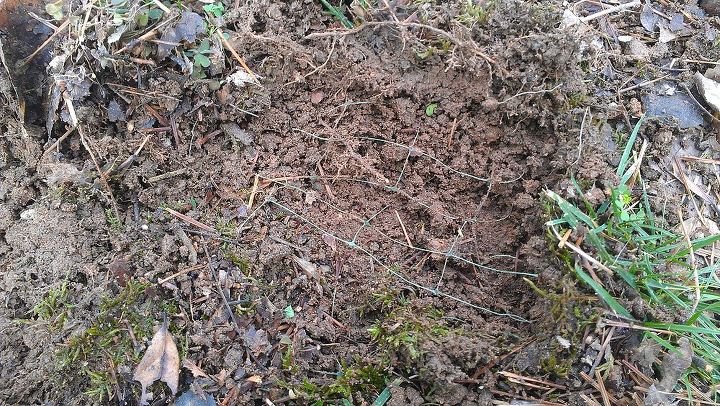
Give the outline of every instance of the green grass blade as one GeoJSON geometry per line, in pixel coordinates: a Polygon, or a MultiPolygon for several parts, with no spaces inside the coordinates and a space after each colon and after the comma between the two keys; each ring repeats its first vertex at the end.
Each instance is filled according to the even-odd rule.
{"type": "Polygon", "coordinates": [[[713,336],[716,336],[719,340],[720,330],[716,328],[708,328],[671,323],[651,322],[647,322],[642,324],[647,327],[658,329],[666,330],[674,332],[681,332],[695,334],[700,335],[705,334],[713,336]]]}
{"type": "MultiPolygon", "coordinates": [[[[716,234],[718,235],[713,235],[699,239],[691,241],[691,245],[694,251],[703,248],[712,244],[715,242],[720,241],[720,234],[716,234]]],[[[674,257],[677,258],[682,258],[689,254],[690,250],[687,246],[685,249],[679,251],[674,257]]]]}
{"type": "Polygon", "coordinates": [[[397,378],[381,392],[372,404],[372,406],[384,406],[390,398],[391,394],[390,387],[399,385],[403,381],[399,378],[397,378]]]}
{"type": "Polygon", "coordinates": [[[347,18],[339,9],[333,6],[326,0],[319,0],[323,5],[344,27],[349,29],[354,28],[354,24],[349,20],[347,18]]]}
{"type": "Polygon", "coordinates": [[[585,223],[588,227],[593,228],[597,227],[594,221],[587,215],[566,200],[550,190],[546,190],[546,195],[557,204],[563,213],[565,213],[568,221],[573,228],[577,227],[578,221],[585,223]]]}
{"type": "Polygon", "coordinates": [[[633,319],[633,318],[629,311],[624,308],[605,288],[594,280],[577,265],[575,267],[575,271],[581,280],[593,288],[597,295],[617,314],[629,319],[633,319]]]}
{"type": "Polygon", "coordinates": [[[630,155],[636,139],[645,116],[643,114],[640,118],[634,128],[628,140],[615,175],[622,177],[626,170],[630,155]]]}
{"type": "Polygon", "coordinates": [[[595,213],[594,209],[590,203],[585,197],[584,193],[574,176],[571,176],[571,180],[577,193],[579,197],[582,201],[586,211],[591,218],[597,218],[597,214],[595,213]]]}

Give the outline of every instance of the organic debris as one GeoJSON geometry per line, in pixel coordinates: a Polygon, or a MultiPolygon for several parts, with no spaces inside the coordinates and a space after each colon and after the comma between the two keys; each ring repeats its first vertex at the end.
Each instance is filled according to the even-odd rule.
{"type": "Polygon", "coordinates": [[[714,80],[709,79],[699,72],[696,72],[693,77],[695,81],[698,91],[711,108],[716,112],[720,112],[720,83],[714,80]]]}
{"type": "Polygon", "coordinates": [[[155,381],[159,380],[166,383],[170,389],[173,395],[178,391],[179,371],[180,364],[178,351],[172,336],[168,329],[168,321],[166,317],[164,322],[155,334],[141,361],[136,368],[133,377],[134,380],[140,382],[142,386],[142,391],[140,401],[141,405],[148,405],[148,394],[147,390],[155,381]]]}

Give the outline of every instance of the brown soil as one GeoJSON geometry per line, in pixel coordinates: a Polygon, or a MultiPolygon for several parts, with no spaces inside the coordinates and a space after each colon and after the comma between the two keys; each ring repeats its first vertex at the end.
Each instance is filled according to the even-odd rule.
{"type": "MultiPolygon", "coordinates": [[[[554,337],[584,338],[578,315],[590,316],[590,301],[552,301],[538,295],[523,276],[545,290],[565,293],[576,289],[548,249],[540,194],[544,188],[568,190],[567,174],[571,172],[603,189],[618,154],[604,141],[602,125],[590,124],[580,160],[577,133],[583,116],[572,95],[588,94],[579,62],[588,58],[574,34],[557,30],[562,10],[554,3],[501,2],[480,29],[468,30],[452,21],[463,5],[396,6],[395,17],[380,9],[363,28],[326,34],[338,24],[317,2],[258,2],[236,8],[227,3],[226,27],[233,46],[261,78],[259,85],[218,82],[241,70],[229,53],[218,72],[203,80],[191,79],[168,59],[139,75],[138,65],[118,62],[103,70],[96,61],[83,62],[96,70],[73,86],[90,89],[73,100],[86,146],[77,131],[43,156],[43,152],[65,131],[68,114],[62,102],[52,135],[45,130],[46,100],[26,96],[27,117],[18,117],[12,106],[12,89],[6,86],[0,143],[0,357],[0,402],[7,404],[135,403],[140,389],[131,374],[157,324],[167,312],[183,358],[198,366],[183,369],[180,392],[202,389],[223,404],[310,403],[324,397],[330,405],[346,397],[356,404],[371,404],[385,385],[395,381],[389,404],[489,404],[493,399],[536,398],[542,394],[513,384],[494,372],[509,370],[561,383],[568,390],[554,400],[572,402],[583,383],[575,378],[581,353],[564,350],[554,337]],[[119,328],[107,338],[109,345],[134,341],[123,357],[86,353],[64,366],[57,357],[104,318],[108,298],[121,297],[136,282],[148,285],[116,314],[119,328]],[[441,42],[434,31],[389,23],[427,10],[427,24],[452,33],[463,44],[422,58],[423,47],[441,42]],[[369,367],[383,376],[382,383],[351,375],[348,394],[327,392],[339,375],[369,367]],[[38,317],[37,305],[64,285],[63,309],[46,318],[38,317]],[[100,371],[110,382],[110,393],[95,397],[83,393],[94,385],[89,373],[100,371]],[[142,150],[128,167],[114,170],[146,141],[142,150]],[[108,176],[111,197],[87,148],[108,176]],[[477,44],[497,62],[488,62],[469,44],[477,44]],[[203,223],[201,228],[171,211],[203,223]],[[383,333],[373,339],[369,328],[383,333]]],[[[8,68],[29,51],[8,52],[19,40],[11,35],[3,39],[8,68]]],[[[156,405],[171,396],[161,384],[154,387],[156,405]]],[[[27,81],[12,79],[19,93],[27,92],[27,81]]],[[[34,61],[43,71],[50,53],[34,61]]]]}

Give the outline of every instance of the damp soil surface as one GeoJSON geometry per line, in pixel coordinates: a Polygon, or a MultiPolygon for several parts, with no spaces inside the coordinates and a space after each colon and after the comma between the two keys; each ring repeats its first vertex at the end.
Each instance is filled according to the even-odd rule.
{"type": "MultiPolygon", "coordinates": [[[[544,189],[569,190],[568,174],[576,174],[599,193],[611,181],[619,153],[606,126],[628,130],[623,98],[613,107],[596,91],[595,54],[584,33],[559,29],[563,11],[559,2],[492,2],[471,8],[464,2],[382,2],[366,9],[347,7],[344,15],[355,28],[346,28],[318,2],[224,2],[221,19],[201,1],[163,14],[141,2],[126,1],[125,20],[114,19],[120,11],[69,1],[55,27],[71,15],[74,21],[18,75],[14,69],[55,31],[36,19],[4,24],[3,104],[0,146],[0,404],[137,404],[140,389],[132,374],[154,331],[166,315],[182,360],[179,392],[211,397],[219,404],[409,404],[481,404],[518,399],[578,402],[587,384],[578,374],[589,367],[581,361],[598,302],[582,293],[549,246],[541,194],[544,189]],[[598,100],[596,120],[585,123],[583,112],[598,100]],[[535,387],[517,383],[516,374],[541,380],[535,387]],[[156,42],[137,39],[157,25],[156,42]],[[38,42],[21,41],[33,32],[38,42]],[[590,136],[578,138],[582,124],[590,136]],[[198,17],[203,29],[191,26],[198,17]]],[[[162,382],[151,388],[153,404],[166,404],[175,398],[162,382]]]]}

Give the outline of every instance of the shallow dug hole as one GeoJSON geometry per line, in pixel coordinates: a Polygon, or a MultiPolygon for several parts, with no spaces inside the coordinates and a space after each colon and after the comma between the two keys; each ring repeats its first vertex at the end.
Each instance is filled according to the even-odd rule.
{"type": "MultiPolygon", "coordinates": [[[[554,121],[551,111],[568,111],[568,101],[561,91],[514,95],[561,79],[568,86],[576,82],[574,43],[559,34],[548,34],[558,17],[550,8],[533,8],[535,18],[525,17],[530,7],[512,3],[500,8],[486,40],[497,46],[497,57],[510,60],[503,69],[476,56],[458,55],[458,66],[449,66],[448,55],[419,57],[408,31],[382,25],[343,35],[303,39],[333,23],[316,4],[295,3],[240,9],[254,34],[232,42],[261,77],[262,87],[209,80],[188,80],[167,60],[150,74],[136,76],[137,66],[119,64],[87,77],[92,91],[74,101],[83,134],[99,165],[107,172],[119,216],[78,133],[41,155],[66,130],[58,123],[49,141],[41,120],[23,134],[11,109],[4,109],[7,132],[2,138],[1,299],[5,306],[0,311],[0,399],[10,404],[62,399],[71,403],[137,401],[139,389],[131,374],[156,326],[167,313],[184,363],[180,392],[199,387],[225,404],[246,404],[255,401],[310,403],[314,400],[372,402],[391,381],[392,404],[473,404],[513,395],[494,368],[551,374],[573,363],[562,350],[545,348],[557,330],[572,327],[572,318],[557,316],[523,278],[541,285],[561,279],[546,250],[539,197],[543,187],[553,187],[576,156],[563,140],[565,123],[554,121]],[[143,149],[128,167],[113,171],[142,145],[143,149]],[[523,39],[508,39],[508,25],[527,34],[523,39]],[[545,54],[532,50],[544,42],[558,43],[545,54]]],[[[238,70],[229,58],[217,78],[224,79],[238,70]]],[[[152,389],[156,400],[170,397],[160,383],[152,389]]],[[[602,173],[603,163],[589,169],[602,173]]],[[[249,29],[236,22],[237,32],[249,29]]]]}

